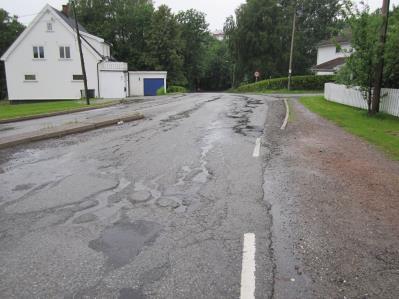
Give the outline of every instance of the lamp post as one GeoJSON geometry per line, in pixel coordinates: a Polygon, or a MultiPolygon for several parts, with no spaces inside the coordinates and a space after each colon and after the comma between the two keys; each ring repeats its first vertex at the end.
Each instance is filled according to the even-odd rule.
{"type": "Polygon", "coordinates": [[[287,87],[289,91],[291,88],[292,67],[293,61],[293,56],[294,44],[296,27],[296,23],[297,7],[297,3],[295,3],[294,14],[293,18],[292,31],[291,41],[290,54],[289,66],[288,77],[288,85],[287,87]]]}

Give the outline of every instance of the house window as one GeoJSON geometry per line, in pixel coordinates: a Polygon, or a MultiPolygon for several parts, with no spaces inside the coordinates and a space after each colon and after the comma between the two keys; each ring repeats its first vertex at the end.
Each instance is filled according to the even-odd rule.
{"type": "Polygon", "coordinates": [[[49,32],[53,31],[53,24],[50,22],[48,22],[47,25],[47,31],[51,31],[49,32]]]}
{"type": "Polygon", "coordinates": [[[69,59],[71,58],[70,47],[68,46],[61,46],[59,47],[60,59],[69,59]]]}
{"type": "Polygon", "coordinates": [[[36,81],[36,75],[32,74],[25,74],[25,81],[36,81]]]}
{"type": "Polygon", "coordinates": [[[33,49],[33,57],[36,59],[44,59],[44,47],[42,46],[34,46],[33,49]]]}
{"type": "Polygon", "coordinates": [[[83,75],[79,75],[75,74],[74,76],[73,74],[73,80],[76,81],[82,81],[83,79],[83,75]]]}

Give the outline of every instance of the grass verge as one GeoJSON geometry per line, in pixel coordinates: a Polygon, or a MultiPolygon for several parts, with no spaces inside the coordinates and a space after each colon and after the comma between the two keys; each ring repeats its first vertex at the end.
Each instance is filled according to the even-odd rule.
{"type": "Polygon", "coordinates": [[[370,117],[365,110],[360,109],[328,101],[322,97],[316,96],[311,97],[304,97],[300,99],[300,102],[311,111],[316,113],[340,126],[347,131],[362,138],[375,145],[390,155],[394,160],[399,160],[399,118],[387,114],[381,113],[374,117],[370,117]]]}
{"type": "Polygon", "coordinates": [[[26,103],[10,105],[8,101],[0,101],[0,120],[11,120],[16,118],[32,116],[56,112],[63,112],[65,111],[72,112],[79,109],[90,107],[97,107],[108,106],[111,102],[96,102],[95,100],[91,100],[92,105],[87,106],[84,101],[56,101],[46,102],[26,103]]]}

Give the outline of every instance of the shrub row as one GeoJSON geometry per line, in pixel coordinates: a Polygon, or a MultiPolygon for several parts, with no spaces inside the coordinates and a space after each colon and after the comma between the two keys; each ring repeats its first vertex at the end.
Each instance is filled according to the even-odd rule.
{"type": "MultiPolygon", "coordinates": [[[[324,90],[324,84],[330,82],[335,82],[335,76],[331,75],[308,75],[306,76],[293,76],[291,80],[291,90],[324,90]]],[[[234,91],[239,92],[260,92],[268,90],[278,90],[287,89],[288,81],[287,76],[282,78],[277,78],[265,80],[250,84],[242,85],[235,89],[234,91]]]]}
{"type": "Polygon", "coordinates": [[[187,91],[188,90],[184,87],[180,86],[170,86],[167,88],[167,92],[170,93],[186,93],[187,91]]]}

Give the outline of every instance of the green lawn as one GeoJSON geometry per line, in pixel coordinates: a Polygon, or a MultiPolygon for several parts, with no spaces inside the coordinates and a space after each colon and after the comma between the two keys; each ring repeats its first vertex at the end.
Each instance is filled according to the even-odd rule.
{"type": "MultiPolygon", "coordinates": [[[[84,101],[57,101],[47,102],[27,103],[10,105],[8,101],[0,101],[0,120],[11,119],[20,117],[38,115],[53,112],[67,111],[71,111],[83,108],[88,107],[84,101]]],[[[92,100],[90,107],[97,107],[107,105],[107,103],[97,103],[92,100]]]]}
{"type": "Polygon", "coordinates": [[[335,123],[349,132],[362,138],[375,145],[383,150],[396,160],[399,160],[399,118],[387,114],[381,113],[375,117],[370,117],[367,115],[367,111],[332,102],[327,101],[322,97],[314,97],[304,97],[300,99],[301,103],[310,110],[335,123]]]}

